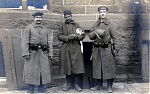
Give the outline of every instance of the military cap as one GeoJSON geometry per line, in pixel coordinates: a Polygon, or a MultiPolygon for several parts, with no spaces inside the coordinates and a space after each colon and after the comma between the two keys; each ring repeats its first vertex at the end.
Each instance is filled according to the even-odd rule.
{"type": "Polygon", "coordinates": [[[104,6],[102,6],[97,9],[98,11],[99,12],[101,11],[99,10],[104,10],[108,11],[108,7],[104,6]]]}
{"type": "Polygon", "coordinates": [[[37,12],[33,14],[32,16],[36,17],[34,16],[40,16],[45,15],[41,12],[37,12]]]}
{"type": "Polygon", "coordinates": [[[67,15],[71,15],[72,14],[71,10],[65,10],[64,12],[64,16],[67,15]]]}

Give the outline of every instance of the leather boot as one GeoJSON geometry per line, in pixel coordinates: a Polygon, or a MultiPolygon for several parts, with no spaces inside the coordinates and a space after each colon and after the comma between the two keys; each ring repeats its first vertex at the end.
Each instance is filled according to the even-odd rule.
{"type": "Polygon", "coordinates": [[[82,91],[82,90],[78,84],[75,84],[75,90],[79,92],[82,91]]]}
{"type": "Polygon", "coordinates": [[[112,93],[113,92],[112,89],[112,85],[108,85],[107,87],[108,91],[108,93],[112,93]]]}
{"type": "Polygon", "coordinates": [[[63,91],[69,91],[71,88],[71,83],[67,83],[67,84],[63,89],[63,91]]]}
{"type": "Polygon", "coordinates": [[[81,87],[79,86],[80,80],[80,74],[75,74],[75,85],[74,86],[75,90],[79,92],[82,91],[81,87]]]}
{"type": "Polygon", "coordinates": [[[27,93],[29,94],[33,94],[34,92],[34,85],[29,85],[29,88],[27,93]]]}
{"type": "Polygon", "coordinates": [[[112,91],[113,79],[107,79],[107,87],[108,93],[112,93],[114,91],[112,91]]]}
{"type": "Polygon", "coordinates": [[[71,75],[66,75],[67,84],[63,89],[63,91],[67,91],[71,89],[72,85],[71,82],[71,75]]]}
{"type": "Polygon", "coordinates": [[[41,93],[45,93],[46,89],[45,91],[44,85],[39,85],[38,88],[38,92],[41,93]]]}
{"type": "Polygon", "coordinates": [[[91,88],[92,92],[93,91],[101,90],[102,86],[102,80],[101,79],[97,79],[97,83],[96,86],[91,88]]]}

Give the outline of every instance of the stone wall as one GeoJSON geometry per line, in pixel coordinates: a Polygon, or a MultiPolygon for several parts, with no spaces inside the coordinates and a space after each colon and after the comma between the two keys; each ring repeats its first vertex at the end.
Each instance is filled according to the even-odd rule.
{"type": "MultiPolygon", "coordinates": [[[[147,65],[148,64],[147,60],[140,63],[144,59],[140,58],[143,56],[141,52],[141,47],[142,49],[141,42],[143,40],[140,35],[146,36],[148,41],[149,28],[150,8],[150,4],[149,0],[143,0],[140,2],[140,6],[137,13],[137,6],[133,1],[135,0],[49,0],[50,4],[50,8],[48,9],[51,11],[43,10],[0,10],[0,29],[24,29],[25,27],[26,26],[32,22],[32,18],[31,14],[37,11],[43,11],[45,15],[44,14],[45,25],[49,28],[53,28],[54,30],[54,45],[53,43],[54,49],[54,65],[58,65],[59,61],[58,62],[59,54],[59,48],[61,45],[56,36],[59,26],[60,22],[63,21],[63,10],[68,9],[72,10],[73,14],[73,19],[80,24],[83,29],[86,30],[90,30],[92,26],[98,18],[98,15],[97,8],[102,5],[105,5],[109,7],[109,11],[108,18],[118,25],[118,34],[121,36],[117,39],[119,40],[118,48],[119,46],[120,50],[116,60],[117,64],[117,77],[118,79],[122,79],[124,81],[128,79],[134,79],[131,81],[136,81],[135,77],[136,78],[141,78],[141,76],[142,72],[144,76],[149,77],[148,73],[148,69],[144,69],[147,65]],[[142,68],[143,63],[145,67],[142,68]],[[141,32],[147,32],[146,34],[141,32]],[[144,70],[142,71],[141,68],[144,70]]],[[[58,70],[56,66],[54,70],[54,71],[58,73],[58,70]]],[[[148,58],[147,53],[146,55],[145,59],[146,58],[148,58]]],[[[89,40],[85,40],[86,43],[89,40]]],[[[143,48],[147,49],[147,46],[143,48]]],[[[147,51],[145,50],[142,52],[147,51]]]]}
{"type": "Polygon", "coordinates": [[[144,54],[143,53],[149,49],[149,44],[146,44],[146,48],[145,46],[143,47],[142,41],[146,39],[142,39],[145,38],[149,41],[149,21],[150,5],[149,7],[150,1],[148,0],[50,0],[50,11],[53,13],[62,14],[65,9],[70,10],[72,11],[74,20],[79,23],[84,30],[90,30],[92,25],[93,25],[98,18],[98,14],[97,9],[100,6],[106,5],[109,9],[109,13],[108,18],[118,25],[118,34],[120,35],[119,40],[119,45],[120,50],[116,60],[117,64],[117,69],[118,73],[117,78],[121,78],[134,79],[133,81],[134,81],[138,80],[134,78],[138,78],[141,79],[141,76],[146,77],[144,76],[149,77],[148,69],[149,68],[145,66],[149,66],[148,63],[149,59],[148,58],[148,53],[144,54]],[[137,2],[134,1],[139,1],[139,3],[137,2]]]}

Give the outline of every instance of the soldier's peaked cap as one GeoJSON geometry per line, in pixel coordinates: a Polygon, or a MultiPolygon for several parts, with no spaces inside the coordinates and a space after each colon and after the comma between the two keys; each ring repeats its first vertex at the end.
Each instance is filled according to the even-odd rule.
{"type": "Polygon", "coordinates": [[[41,12],[37,12],[33,14],[32,16],[36,17],[34,16],[40,16],[45,15],[41,12]]]}
{"type": "Polygon", "coordinates": [[[67,15],[71,15],[72,14],[71,10],[65,10],[64,12],[64,16],[67,15]]]}
{"type": "Polygon", "coordinates": [[[98,10],[99,13],[101,11],[99,10],[104,10],[108,11],[108,7],[104,6],[100,6],[97,10],[98,10]]]}

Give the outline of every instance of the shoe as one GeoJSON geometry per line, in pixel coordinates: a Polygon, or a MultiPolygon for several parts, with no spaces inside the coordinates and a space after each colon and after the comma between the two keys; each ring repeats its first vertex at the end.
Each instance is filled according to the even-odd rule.
{"type": "Polygon", "coordinates": [[[108,89],[108,93],[112,93],[113,92],[112,89],[112,85],[108,85],[107,87],[108,89]]]}
{"type": "Polygon", "coordinates": [[[33,94],[34,92],[34,85],[29,85],[29,88],[27,93],[29,94],[33,94]]]}
{"type": "Polygon", "coordinates": [[[79,92],[82,91],[82,90],[77,83],[76,85],[75,83],[75,90],[79,92]]]}
{"type": "Polygon", "coordinates": [[[38,87],[38,92],[41,93],[46,93],[46,90],[43,85],[41,86],[40,84],[38,87]]]}
{"type": "Polygon", "coordinates": [[[102,86],[98,85],[96,85],[96,86],[91,88],[92,92],[93,91],[101,90],[102,86]]]}
{"type": "Polygon", "coordinates": [[[71,84],[70,83],[66,85],[63,89],[63,91],[69,91],[71,88],[71,84]]]}
{"type": "Polygon", "coordinates": [[[28,90],[27,94],[33,94],[34,92],[34,90],[28,90]]]}

